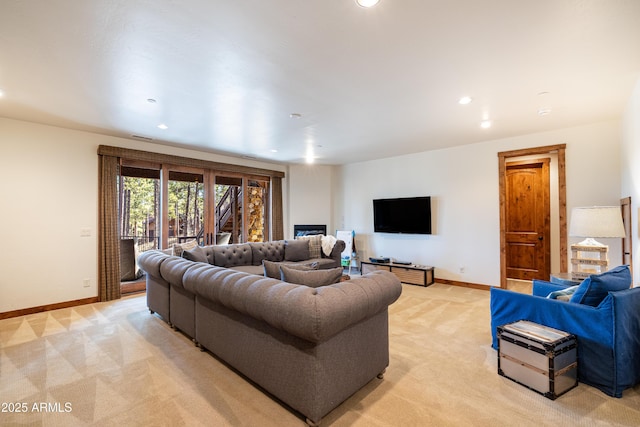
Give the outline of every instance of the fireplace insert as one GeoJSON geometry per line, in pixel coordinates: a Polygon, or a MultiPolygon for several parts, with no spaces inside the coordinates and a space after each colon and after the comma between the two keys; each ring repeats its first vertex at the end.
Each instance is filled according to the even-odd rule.
{"type": "Polygon", "coordinates": [[[326,235],[326,225],[294,225],[294,238],[302,236],[313,235],[321,234],[326,235]]]}

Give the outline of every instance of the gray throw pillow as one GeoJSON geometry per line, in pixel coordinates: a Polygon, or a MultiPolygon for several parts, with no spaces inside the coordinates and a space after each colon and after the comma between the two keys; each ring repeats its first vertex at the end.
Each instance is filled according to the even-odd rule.
{"type": "Polygon", "coordinates": [[[285,244],[285,260],[294,262],[298,261],[302,261],[310,259],[309,244],[308,240],[287,240],[285,244]]]}
{"type": "Polygon", "coordinates": [[[321,253],[322,246],[322,238],[325,236],[321,235],[317,235],[301,236],[296,238],[299,240],[305,240],[309,242],[309,246],[310,258],[322,258],[322,251],[321,253]]]}
{"type": "Polygon", "coordinates": [[[305,264],[284,264],[281,262],[275,262],[266,260],[263,260],[264,276],[280,280],[281,278],[281,273],[280,268],[283,264],[292,269],[307,271],[312,270],[316,270],[320,267],[317,262],[305,264]]]}
{"type": "Polygon", "coordinates": [[[340,282],[343,271],[342,267],[337,267],[332,269],[303,271],[290,268],[287,266],[283,265],[280,267],[281,273],[281,280],[290,283],[304,285],[315,288],[340,282]]]}
{"type": "Polygon", "coordinates": [[[209,263],[205,251],[199,245],[194,248],[189,250],[183,250],[182,257],[191,261],[205,263],[209,263]]]}
{"type": "Polygon", "coordinates": [[[186,250],[190,250],[198,246],[198,242],[194,239],[191,240],[184,243],[177,243],[173,245],[173,255],[175,256],[182,257],[182,253],[186,250]]]}

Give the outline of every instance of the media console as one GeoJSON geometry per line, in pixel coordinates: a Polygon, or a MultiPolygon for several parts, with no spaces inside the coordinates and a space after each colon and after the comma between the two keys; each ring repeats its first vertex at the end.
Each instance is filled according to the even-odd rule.
{"type": "Polygon", "coordinates": [[[361,261],[361,274],[365,274],[377,270],[384,270],[393,273],[404,283],[426,287],[434,283],[434,267],[419,265],[407,265],[388,262],[390,263],[382,263],[361,261]]]}

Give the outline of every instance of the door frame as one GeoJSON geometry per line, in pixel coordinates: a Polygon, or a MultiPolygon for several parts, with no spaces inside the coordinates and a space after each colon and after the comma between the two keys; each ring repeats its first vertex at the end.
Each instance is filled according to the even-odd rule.
{"type": "Polygon", "coordinates": [[[628,255],[629,262],[629,266],[633,277],[633,238],[633,225],[631,208],[632,208],[631,200],[631,196],[620,199],[620,202],[623,219],[625,219],[624,211],[628,210],[629,215],[629,219],[628,223],[625,223],[625,232],[628,227],[629,235],[630,236],[622,238],[621,243],[621,249],[622,263],[624,264],[626,258],[628,255]],[[628,238],[629,240],[629,253],[626,255],[625,248],[628,238]]]}
{"type": "Polygon", "coordinates": [[[506,164],[510,158],[532,155],[540,155],[556,153],[558,158],[558,201],[560,256],[560,267],[561,271],[567,271],[568,267],[568,248],[567,225],[566,182],[566,144],[552,145],[501,152],[498,153],[499,165],[499,200],[500,222],[500,288],[506,288],[507,283],[506,264],[506,185],[505,180],[506,164]]]}

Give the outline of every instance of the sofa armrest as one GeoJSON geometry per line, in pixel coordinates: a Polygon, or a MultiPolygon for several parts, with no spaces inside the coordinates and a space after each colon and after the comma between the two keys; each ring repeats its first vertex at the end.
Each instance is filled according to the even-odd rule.
{"type": "Polygon", "coordinates": [[[329,258],[330,258],[336,262],[336,267],[341,266],[341,255],[343,251],[344,251],[346,247],[346,243],[342,240],[337,240],[330,254],[329,258]]]}
{"type": "Polygon", "coordinates": [[[151,250],[142,253],[138,258],[138,263],[141,269],[149,275],[154,277],[161,278],[161,274],[160,269],[162,263],[166,260],[172,258],[177,258],[157,250],[151,250]]]}

